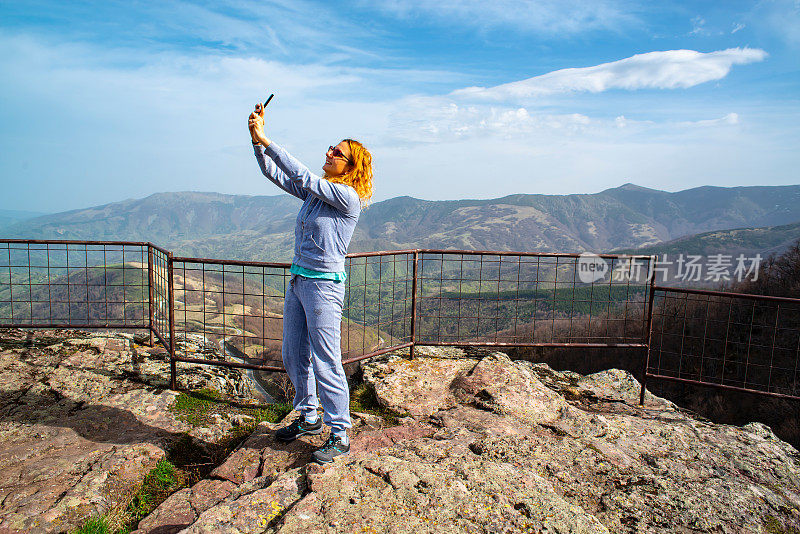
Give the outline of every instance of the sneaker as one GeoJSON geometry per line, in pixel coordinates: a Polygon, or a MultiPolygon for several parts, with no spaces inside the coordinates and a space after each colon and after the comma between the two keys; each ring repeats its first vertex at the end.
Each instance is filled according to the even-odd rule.
{"type": "Polygon", "coordinates": [[[289,442],[300,436],[319,434],[322,432],[322,421],[319,416],[314,424],[305,422],[305,417],[301,414],[290,424],[276,431],[275,436],[278,440],[289,442]]]}
{"type": "Polygon", "coordinates": [[[333,434],[332,433],[323,445],[312,453],[312,459],[320,464],[324,464],[332,462],[334,457],[348,454],[350,449],[349,443],[346,445],[343,444],[341,438],[333,434]]]}

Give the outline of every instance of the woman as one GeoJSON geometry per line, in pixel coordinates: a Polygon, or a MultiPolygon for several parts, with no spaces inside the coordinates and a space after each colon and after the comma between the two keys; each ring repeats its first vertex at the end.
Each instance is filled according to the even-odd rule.
{"type": "Polygon", "coordinates": [[[349,453],[347,429],[352,427],[349,412],[349,390],[341,359],[341,321],[345,289],[344,258],[362,207],[372,195],[372,159],[370,153],[357,141],[347,139],[328,149],[323,167],[324,176],[320,178],[264,135],[263,107],[257,103],[256,111],[249,116],[249,126],[256,157],[263,174],[280,188],[304,201],[296,220],[294,257],[290,270],[292,274],[284,302],[282,355],[284,366],[295,388],[294,409],[302,414],[293,422],[275,433],[278,440],[291,441],[302,435],[322,433],[322,424],[317,415],[317,386],[324,413],[324,423],[331,427],[330,437],[311,457],[319,463],[329,463],[336,456],[349,453]]]}

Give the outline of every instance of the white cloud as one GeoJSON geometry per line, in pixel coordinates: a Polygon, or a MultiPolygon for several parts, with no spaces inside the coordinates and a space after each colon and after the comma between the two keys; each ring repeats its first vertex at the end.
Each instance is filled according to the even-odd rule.
{"type": "Polygon", "coordinates": [[[627,2],[612,0],[541,0],[535,1],[521,0],[441,0],[434,2],[427,0],[392,0],[380,2],[370,2],[366,5],[404,19],[413,19],[422,23],[433,21],[486,30],[511,28],[522,31],[554,36],[569,34],[577,34],[599,30],[621,31],[623,28],[642,25],[641,21],[627,2]]]}
{"type": "Polygon", "coordinates": [[[515,101],[561,93],[584,92],[596,93],[614,89],[636,90],[641,89],[668,89],[687,88],[709,81],[722,79],[729,73],[733,65],[762,61],[768,55],[764,50],[748,48],[731,48],[726,50],[704,53],[691,50],[658,51],[635,55],[631,57],[590,67],[562,69],[528,79],[487,88],[473,87],[452,91],[451,96],[456,97],[498,101],[515,101]]]}
{"type": "Polygon", "coordinates": [[[677,133],[686,134],[688,130],[699,128],[728,127],[740,123],[738,114],[730,113],[718,118],[693,121],[668,120],[659,122],[642,119],[630,119],[621,114],[614,119],[577,113],[556,113],[542,112],[534,108],[479,104],[463,104],[437,97],[410,97],[398,104],[390,120],[390,137],[393,142],[408,146],[417,146],[421,144],[458,142],[473,139],[499,139],[550,145],[557,142],[595,139],[628,138],[636,135],[657,136],[671,135],[677,133]]]}
{"type": "Polygon", "coordinates": [[[724,116],[716,119],[709,119],[694,121],[687,121],[679,123],[680,125],[687,126],[699,126],[703,127],[722,126],[730,126],[739,124],[739,115],[736,113],[729,113],[724,116]]]}
{"type": "Polygon", "coordinates": [[[698,35],[706,32],[705,26],[706,20],[699,16],[697,16],[691,19],[693,29],[688,33],[691,35],[698,35]]]}
{"type": "Polygon", "coordinates": [[[646,53],[592,67],[564,69],[528,79],[488,88],[472,87],[454,91],[447,95],[431,97],[408,97],[400,101],[390,119],[390,140],[409,146],[430,143],[449,143],[478,138],[483,139],[491,138],[545,144],[582,139],[587,142],[594,138],[621,139],[637,135],[653,138],[676,135],[687,135],[690,130],[701,128],[724,128],[739,124],[739,115],[731,112],[719,118],[694,120],[664,120],[630,119],[621,114],[613,119],[600,115],[593,116],[582,113],[557,113],[549,110],[565,107],[563,95],[580,92],[597,93],[614,89],[634,90],[647,88],[660,89],[688,88],[708,81],[724,78],[734,65],[763,60],[767,55],[762,49],[734,48],[708,53],[685,50],[646,53]]]}
{"type": "Polygon", "coordinates": [[[573,135],[587,131],[595,123],[588,117],[579,113],[557,114],[533,114],[524,107],[513,108],[478,105],[461,105],[436,98],[417,98],[405,99],[398,105],[390,120],[390,135],[393,140],[405,144],[434,143],[473,138],[477,136],[492,137],[502,139],[517,139],[528,136],[548,133],[552,135],[573,135]]]}
{"type": "Polygon", "coordinates": [[[742,23],[733,23],[733,27],[730,34],[734,34],[743,29],[747,26],[746,25],[742,23]]]}

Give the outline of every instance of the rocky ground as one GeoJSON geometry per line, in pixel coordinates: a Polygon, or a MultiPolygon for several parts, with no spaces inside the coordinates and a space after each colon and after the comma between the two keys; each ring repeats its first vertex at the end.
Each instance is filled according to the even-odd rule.
{"type": "MultiPolygon", "coordinates": [[[[172,495],[138,525],[137,533],[266,532],[560,532],[800,532],[800,454],[758,422],[739,427],[717,425],[686,413],[667,401],[648,394],[644,406],[638,406],[639,385],[628,372],[610,370],[586,376],[510,359],[503,353],[472,350],[418,348],[414,360],[395,353],[378,357],[364,365],[364,377],[385,409],[400,415],[392,418],[354,412],[350,454],[324,467],[307,463],[309,454],[327,435],[305,437],[289,444],[275,443],[272,432],[283,424],[261,423],[245,442],[203,480],[172,495]]],[[[14,349],[3,351],[3,376],[29,376],[30,389],[3,381],[3,390],[16,391],[20,400],[4,401],[0,456],[1,472],[13,474],[3,484],[0,531],[24,530],[22,520],[39,510],[39,528],[55,532],[43,524],[72,507],[98,506],[102,483],[157,456],[163,435],[182,431],[178,424],[152,415],[171,393],[156,388],[131,398],[131,391],[88,391],[85,383],[89,374],[113,373],[91,357],[115,352],[108,337],[99,353],[87,346],[80,364],[35,366],[14,349]],[[53,421],[26,415],[45,394],[33,392],[33,404],[22,401],[40,383],[55,391],[70,391],[71,399],[53,421]],[[94,405],[93,423],[66,423],[72,416],[94,405]],[[31,460],[36,455],[50,458],[44,465],[31,460]],[[117,431],[118,421],[128,422],[126,432],[117,431]],[[58,479],[57,490],[49,482],[58,479]]],[[[211,439],[215,425],[193,431],[202,439],[211,439]]]]}
{"type": "MultiPolygon", "coordinates": [[[[132,334],[5,330],[0,337],[0,532],[59,532],[78,525],[86,516],[102,514],[126,505],[148,471],[164,456],[171,445],[189,434],[196,448],[219,442],[237,422],[220,417],[203,427],[196,427],[184,422],[169,408],[178,394],[168,389],[169,365],[166,352],[136,343],[132,334]]],[[[207,388],[230,393],[241,391],[246,382],[239,371],[182,364],[178,382],[184,388],[207,388]]]]}
{"type": "Polygon", "coordinates": [[[797,532],[800,527],[800,477],[798,452],[757,422],[740,428],[713,424],[684,413],[669,402],[648,394],[644,407],[638,406],[639,383],[626,372],[611,370],[588,376],[556,372],[545,365],[511,361],[505,354],[423,349],[424,356],[411,360],[393,354],[377,358],[364,367],[364,375],[385,407],[407,415],[391,427],[377,417],[356,413],[351,453],[324,467],[306,464],[308,455],[325,437],[302,438],[289,445],[274,442],[271,432],[280,426],[264,423],[206,482],[174,495],[140,525],[139,533],[170,532],[476,532],[797,532]]]}

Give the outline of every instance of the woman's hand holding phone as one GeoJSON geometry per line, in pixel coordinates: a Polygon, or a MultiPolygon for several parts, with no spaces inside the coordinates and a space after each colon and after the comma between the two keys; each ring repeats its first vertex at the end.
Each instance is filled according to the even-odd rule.
{"type": "Polygon", "coordinates": [[[257,103],[254,112],[250,114],[248,121],[249,130],[254,144],[262,144],[265,139],[263,128],[264,128],[263,109],[261,103],[257,103]]]}
{"type": "Polygon", "coordinates": [[[261,144],[266,147],[271,142],[264,136],[264,110],[267,104],[270,102],[274,95],[270,95],[266,102],[262,105],[260,102],[255,105],[255,111],[251,113],[248,120],[248,124],[252,139],[253,144],[261,144]]]}

